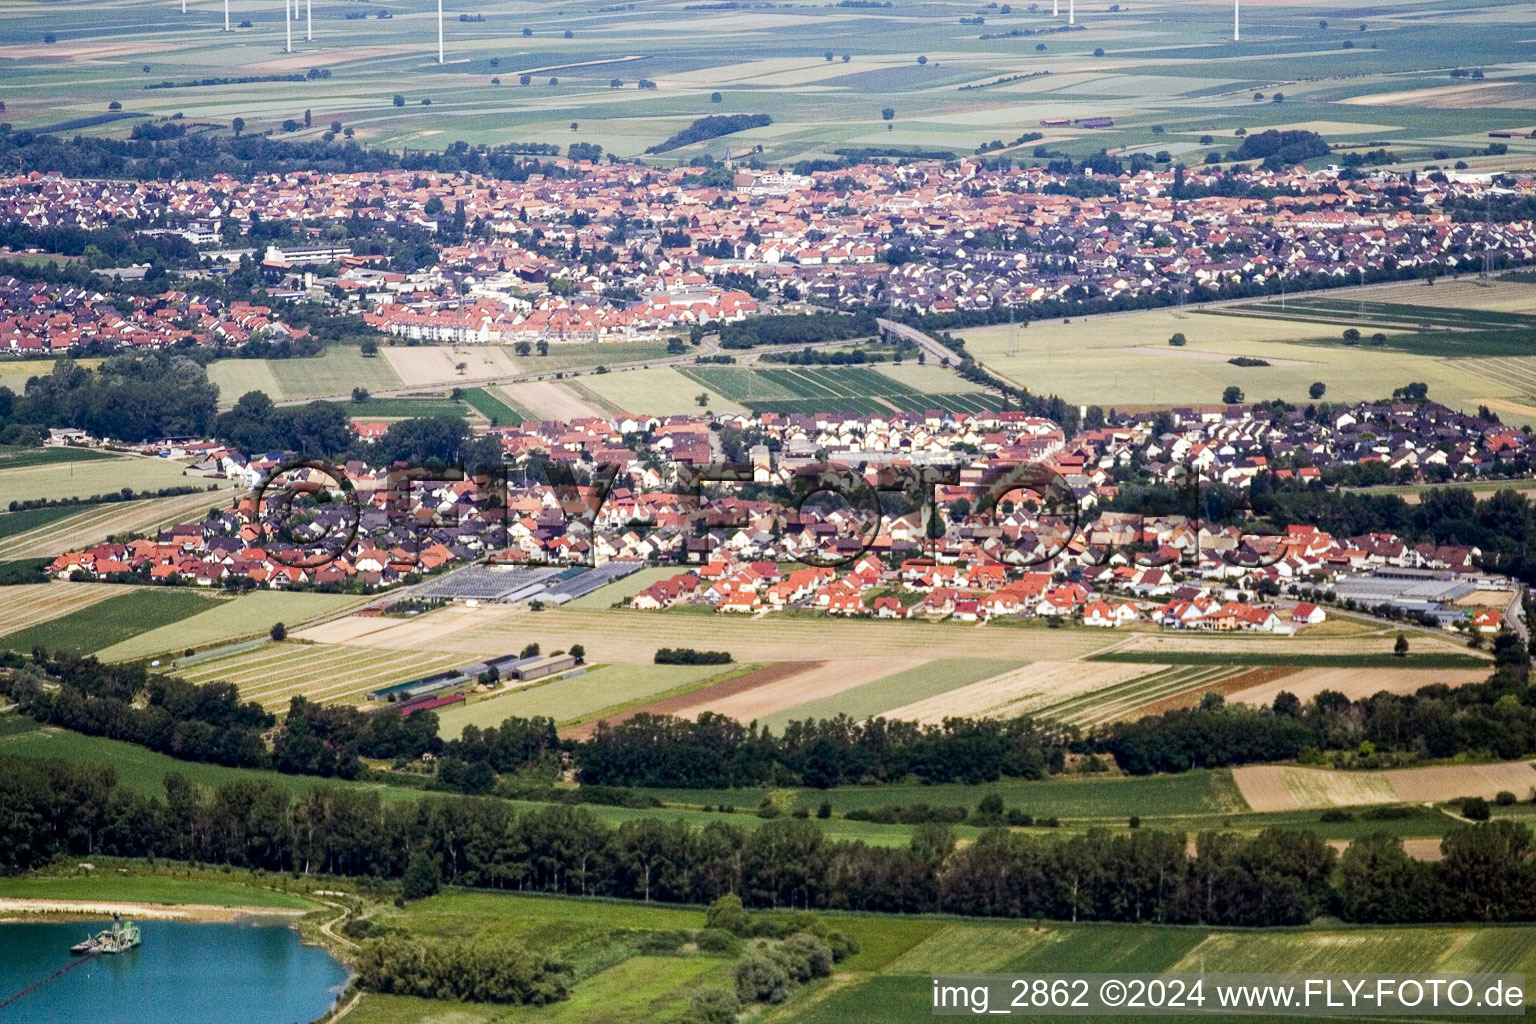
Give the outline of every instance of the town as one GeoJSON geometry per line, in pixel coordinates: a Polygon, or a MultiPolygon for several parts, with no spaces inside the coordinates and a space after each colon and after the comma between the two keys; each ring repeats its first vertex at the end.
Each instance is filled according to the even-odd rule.
{"type": "MultiPolygon", "coordinates": [[[[1533,177],[1250,166],[1127,168],[1116,158],[1080,166],[990,167],[976,161],[861,164],[799,174],[695,166],[666,169],[563,159],[517,182],[438,172],[291,173],[252,183],[223,177],[173,182],[77,181],[39,171],[0,180],[0,219],[22,243],[64,228],[89,231],[110,225],[174,236],[193,279],[243,264],[258,266],[270,295],[315,300],[363,314],[374,330],[416,343],[618,342],[737,321],[762,311],[803,302],[927,315],[1038,309],[1089,312],[1479,270],[1536,262],[1531,221],[1461,219],[1446,210],[1536,194],[1533,177]],[[422,262],[417,237],[431,248],[422,262]]],[[[189,337],[206,346],[291,335],[280,316],[231,302],[226,309],[174,291],[102,319],[103,297],[66,289],[53,296],[14,280],[3,287],[31,315],[6,320],[0,346],[12,352],[61,351],[81,343],[81,328],[102,324],[92,341],[161,348],[189,337]]],[[[141,277],[164,266],[113,267],[97,252],[86,263],[104,273],[141,277]]]]}

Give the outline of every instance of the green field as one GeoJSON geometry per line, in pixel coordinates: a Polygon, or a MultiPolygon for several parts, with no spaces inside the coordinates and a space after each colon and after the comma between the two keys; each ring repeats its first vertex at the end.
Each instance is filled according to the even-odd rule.
{"type": "Polygon", "coordinates": [[[179,656],[187,649],[202,649],[215,644],[265,635],[275,623],[282,622],[291,629],[308,620],[342,610],[367,600],[358,596],[259,590],[236,598],[220,601],[212,607],[198,606],[201,610],[188,617],[144,632],[101,649],[96,653],[104,661],[125,661],[167,654],[179,656]]]}
{"type": "Polygon", "coordinates": [[[502,392],[483,388],[469,388],[464,393],[464,401],[492,423],[503,426],[520,423],[530,418],[524,411],[516,408],[510,403],[502,392]]]}
{"type": "Polygon", "coordinates": [[[948,412],[975,412],[1001,409],[1001,399],[981,392],[936,368],[933,385],[950,387],[949,392],[925,391],[876,369],[808,367],[756,370],[708,366],[683,368],[679,372],[694,383],[754,411],[786,414],[829,412],[876,413],[919,412],[938,408],[948,412]]]}
{"type": "Polygon", "coordinates": [[[208,366],[209,379],[220,388],[220,406],[230,406],[248,391],[263,391],[276,401],[299,401],[320,398],[349,398],[353,388],[360,386],[370,391],[399,388],[402,383],[384,358],[364,358],[357,347],[346,345],[330,345],[317,356],[264,360],[234,359],[218,360],[208,366]]]}
{"type": "MultiPolygon", "coordinates": [[[[962,784],[855,786],[796,790],[793,794],[794,805],[814,809],[825,799],[836,812],[889,805],[976,806],[985,795],[996,792],[1009,808],[1016,808],[1040,817],[1119,819],[1135,814],[1145,817],[1239,812],[1245,808],[1228,771],[1197,770],[1174,775],[1106,778],[1080,777],[1039,781],[1011,780],[973,785],[962,784]]],[[[688,805],[724,804],[753,808],[767,792],[762,789],[747,788],[736,790],[661,789],[645,791],[667,802],[688,805]]]]}
{"type": "Polygon", "coordinates": [[[43,527],[62,519],[79,514],[80,510],[78,506],[58,506],[26,510],[10,513],[0,514],[0,538],[8,538],[43,527]]]}
{"type": "Polygon", "coordinates": [[[466,417],[466,407],[464,403],[443,399],[372,397],[364,402],[346,402],[343,407],[348,418],[357,420],[449,416],[466,417]]]}
{"type": "MultiPolygon", "coordinates": [[[[138,0],[118,0],[94,8],[90,25],[59,27],[41,0],[16,0],[7,12],[10,117],[18,129],[34,129],[99,114],[115,99],[130,113],[183,114],[192,125],[226,125],[237,111],[255,132],[276,128],[296,110],[314,109],[314,125],[292,135],[315,142],[332,119],[342,120],[365,144],[442,148],[452,142],[583,141],[631,157],[708,113],[764,112],[773,124],[671,151],[667,161],[760,145],[769,164],[830,155],[839,147],[917,147],[963,155],[997,139],[1015,159],[1030,159],[1033,146],[1007,143],[1042,119],[1112,115],[1111,129],[1053,129],[1050,147],[1077,156],[1104,149],[1166,150],[1191,164],[1232,148],[1235,128],[1316,125],[1331,141],[1388,146],[1403,165],[1418,167],[1436,151],[1465,159],[1474,172],[1521,165],[1532,146],[1512,139],[1508,156],[1480,155],[1488,130],[1529,123],[1522,115],[1536,92],[1523,67],[1526,20],[1521,10],[1493,5],[1412,5],[1396,0],[1355,15],[1338,14],[1328,29],[1311,7],[1245,10],[1242,43],[1231,41],[1231,18],[1219,7],[1160,2],[1133,11],[1083,8],[1070,35],[1044,5],[979,9],[984,26],[959,22],[979,12],[901,1],[889,8],[824,5],[729,6],[609,4],[558,10],[518,3],[488,7],[485,20],[446,25],[446,65],[435,63],[428,5],[416,0],[393,9],[393,19],[347,18],[341,7],[316,10],[312,43],[296,33],[293,56],[285,58],[282,21],[258,11],[239,11],[229,36],[216,6],[195,5],[171,18],[138,0]],[[1451,85],[1448,68],[1485,68],[1493,93],[1476,105],[1412,92],[1451,85]],[[204,84],[202,78],[275,75],[311,65],[333,72],[326,80],[204,84]],[[97,54],[76,47],[104,36],[126,48],[97,54]],[[1250,102],[1254,89],[1267,95],[1284,85],[1284,105],[1250,102]],[[1379,94],[1407,92],[1409,100],[1369,106],[1379,94]],[[64,28],[53,45],[41,43],[49,28],[64,28]]],[[[131,120],[80,128],[90,134],[125,134],[131,120]]]]}
{"type": "Polygon", "coordinates": [[[55,619],[33,625],[4,637],[0,642],[12,650],[28,652],[38,645],[52,651],[92,653],[152,630],[172,624],[208,610],[215,599],[189,589],[168,587],[148,588],[126,588],[122,593],[55,619]]]}
{"type": "Polygon", "coordinates": [[[340,786],[378,790],[384,801],[418,799],[420,791],[398,787],[342,782],[338,780],[235,768],[176,759],[123,741],[87,736],[51,727],[38,727],[29,719],[13,714],[0,717],[6,727],[0,729],[0,754],[32,758],[56,758],[73,763],[111,763],[122,783],[142,795],[164,798],[164,778],[172,772],[179,773],[194,785],[213,788],[243,779],[263,779],[297,794],[319,787],[340,786]]]}
{"type": "MultiPolygon", "coordinates": [[[[1239,386],[1248,401],[1279,399],[1306,404],[1311,383],[1325,384],[1325,400],[1351,402],[1383,399],[1411,380],[1428,383],[1430,398],[1472,412],[1490,398],[1527,406],[1536,391],[1536,370],[1526,365],[1530,352],[1528,314],[1478,309],[1472,304],[1481,297],[1470,283],[1453,282],[1433,290],[1414,285],[1395,285],[1288,299],[1213,307],[1159,310],[1034,323],[1026,327],[965,328],[966,350],[995,372],[1042,394],[1058,394],[1071,402],[1129,409],[1217,403],[1227,386],[1239,386]],[[1411,300],[1434,292],[1461,306],[1425,306],[1411,300]],[[1353,326],[1368,339],[1353,347],[1343,343],[1342,332],[1353,326]],[[1263,358],[1269,366],[1234,367],[1227,360],[1238,357],[1263,358]],[[1175,332],[1186,336],[1185,347],[1167,345],[1175,332]],[[1386,336],[1383,346],[1368,343],[1375,332],[1386,336]]],[[[1536,300],[1536,285],[1501,283],[1494,295],[1506,306],[1536,300]]],[[[1498,405],[1500,415],[1513,424],[1536,422],[1536,412],[1498,405]]]]}
{"type": "Polygon", "coordinates": [[[111,453],[75,447],[42,447],[30,448],[7,446],[0,446],[0,470],[76,462],[87,462],[115,458],[111,453]]]}

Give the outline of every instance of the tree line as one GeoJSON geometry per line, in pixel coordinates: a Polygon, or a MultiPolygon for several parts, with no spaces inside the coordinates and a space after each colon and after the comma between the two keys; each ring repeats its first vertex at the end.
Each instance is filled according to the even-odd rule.
{"type": "Polygon", "coordinates": [[[164,799],[145,796],[120,783],[111,765],[0,757],[1,869],[24,872],[59,856],[103,855],[164,858],[261,870],[400,879],[413,859],[425,861],[446,884],[492,889],[702,904],[733,894],[749,906],[1035,918],[1254,926],[1300,925],[1326,913],[1356,922],[1529,920],[1536,915],[1536,870],[1529,829],[1511,820],[1453,826],[1442,841],[1442,860],[1423,864],[1406,859],[1399,838],[1380,833],[1353,844],[1341,857],[1314,832],[1271,829],[1250,837],[1219,831],[1200,833],[1192,847],[1184,834],[1153,829],[1095,830],[1065,839],[993,828],[962,847],[946,825],[920,824],[906,847],[872,848],[859,841],[833,841],[807,819],[775,819],[750,832],[718,819],[704,826],[646,816],[610,828],[587,808],[556,805],[520,813],[504,801],[449,796],[383,804],[377,791],[322,786],[298,795],[280,785],[250,778],[204,792],[174,773],[166,777],[164,799]]]}
{"type": "Polygon", "coordinates": [[[241,702],[237,686],[226,682],[196,684],[147,670],[142,663],[112,664],[61,653],[49,658],[39,650],[30,661],[15,652],[0,653],[0,665],[9,670],[0,680],[0,691],[16,703],[18,711],[40,722],[92,735],[129,742],[182,759],[248,768],[269,768],[291,773],[356,778],[366,773],[360,758],[416,758],[439,747],[436,715],[424,711],[407,717],[390,710],[368,714],[344,705],[317,706],[300,697],[293,698],[285,723],[274,730],[277,718],[254,702],[241,702]]]}

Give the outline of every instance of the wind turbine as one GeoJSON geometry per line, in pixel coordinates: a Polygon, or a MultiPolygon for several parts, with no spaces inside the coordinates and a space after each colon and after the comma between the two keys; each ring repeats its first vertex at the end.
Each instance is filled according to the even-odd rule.
{"type": "Polygon", "coordinates": [[[1053,17],[1059,17],[1059,0],[1053,0],[1053,17]]]}
{"type": "Polygon", "coordinates": [[[224,0],[224,31],[226,32],[230,31],[229,20],[229,0],[224,0]]]}
{"type": "Polygon", "coordinates": [[[1075,25],[1075,0],[1069,0],[1069,25],[1075,25]]]}
{"type": "Polygon", "coordinates": [[[306,0],[306,41],[312,41],[312,0],[306,0]]]}
{"type": "Polygon", "coordinates": [[[1240,9],[1240,0],[1234,0],[1234,29],[1233,38],[1234,42],[1240,41],[1240,23],[1239,19],[1240,9]]]}
{"type": "Polygon", "coordinates": [[[292,23],[290,3],[289,0],[285,0],[285,23],[286,37],[285,52],[292,53],[292,23]]]}
{"type": "Polygon", "coordinates": [[[443,15],[442,0],[438,0],[438,50],[439,48],[438,62],[440,65],[445,63],[444,54],[443,31],[443,15]]]}

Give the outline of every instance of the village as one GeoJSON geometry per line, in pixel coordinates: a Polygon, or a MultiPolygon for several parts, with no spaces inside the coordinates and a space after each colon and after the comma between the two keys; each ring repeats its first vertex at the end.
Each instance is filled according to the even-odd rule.
{"type": "Polygon", "coordinates": [[[67,551],[46,568],[57,579],[171,582],[207,587],[371,591],[415,585],[435,576],[434,594],[454,600],[478,594],[448,583],[463,566],[677,566],[628,598],[634,610],[693,608],[725,614],[799,613],[972,621],[1030,619],[1108,628],[1139,623],[1177,629],[1292,631],[1324,620],[1333,605],[1442,627],[1495,633],[1519,607],[1517,586],[1481,565],[1477,547],[1410,543],[1387,531],[1337,537],[1315,526],[1201,523],[1194,513],[1143,515],[1119,506],[1123,482],[1137,477],[1169,487],[1320,488],[1344,468],[1396,482],[1498,479],[1528,465],[1531,435],[1434,405],[1400,403],[1299,409],[1262,418],[1243,405],[1123,415],[1069,439],[1050,421],[1016,412],[962,415],[623,417],[488,428],[508,459],[504,479],[436,480],[354,460],[334,469],[356,495],[352,502],[290,508],[294,496],[342,486],[315,469],[292,470],[281,452],[253,456],[207,441],[166,447],[199,475],[232,479],[255,493],[201,522],[178,525],[148,538],[67,551]],[[943,529],[934,530],[926,507],[878,518],[850,504],[795,503],[791,496],[830,465],[873,487],[898,469],[940,473],[932,492],[943,529]],[[705,467],[723,454],[744,454],[752,482],[693,492],[676,469],[705,467]],[[1050,489],[1009,475],[1023,465],[1049,473],[1050,489]]]}

